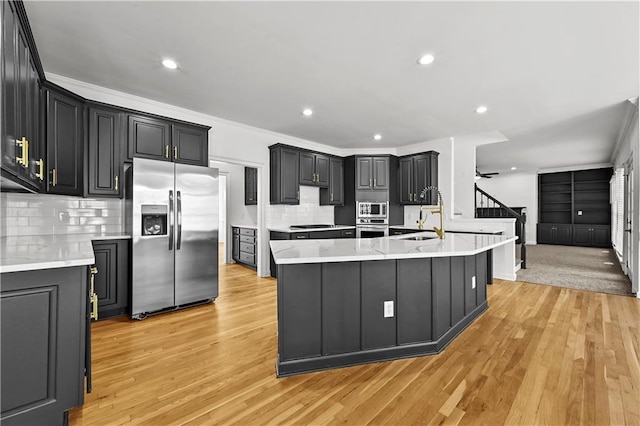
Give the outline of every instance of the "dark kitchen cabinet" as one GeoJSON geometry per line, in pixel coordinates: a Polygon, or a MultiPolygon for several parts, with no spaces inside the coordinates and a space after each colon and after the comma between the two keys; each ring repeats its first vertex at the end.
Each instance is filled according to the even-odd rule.
{"type": "Polygon", "coordinates": [[[563,224],[538,224],[538,229],[537,242],[543,244],[549,244],[572,245],[572,226],[563,224]]]}
{"type": "Polygon", "coordinates": [[[87,266],[72,267],[9,273],[2,273],[2,288],[0,294],[0,359],[1,369],[0,422],[4,425],[33,425],[66,424],[65,412],[84,403],[84,370],[90,368],[86,358],[87,326],[87,266]]]}
{"type": "Polygon", "coordinates": [[[294,148],[281,145],[274,145],[270,147],[270,204],[299,204],[299,191],[300,187],[299,180],[299,151],[294,148]]]}
{"type": "Polygon", "coordinates": [[[41,98],[40,76],[38,69],[39,60],[32,41],[22,3],[18,2],[4,1],[0,7],[2,14],[2,54],[1,63],[2,123],[0,124],[2,141],[2,150],[1,165],[2,175],[33,191],[39,191],[44,187],[45,159],[44,142],[41,131],[41,116],[40,112],[41,98]]]}
{"type": "Polygon", "coordinates": [[[611,233],[610,226],[600,225],[573,225],[573,245],[592,247],[611,247],[611,233]]]}
{"type": "Polygon", "coordinates": [[[177,163],[201,166],[208,166],[208,128],[178,124],[172,124],[172,149],[173,161],[177,163]]]}
{"type": "Polygon", "coordinates": [[[121,315],[126,313],[128,309],[128,293],[130,285],[129,254],[129,246],[130,240],[103,240],[99,241],[93,241],[93,246],[95,261],[97,272],[94,283],[94,292],[98,297],[98,319],[102,319],[121,315]]]}
{"type": "Polygon", "coordinates": [[[344,205],[344,163],[342,158],[330,157],[329,162],[329,186],[325,189],[320,189],[320,205],[344,205]]]}
{"type": "Polygon", "coordinates": [[[361,262],[361,308],[362,324],[361,332],[362,350],[388,347],[396,345],[396,314],[395,310],[396,292],[396,260],[381,260],[373,262],[361,262]],[[391,312],[386,314],[384,308],[385,304],[391,304],[391,312]]]}
{"type": "Polygon", "coordinates": [[[311,152],[301,151],[300,154],[299,180],[301,185],[319,186],[320,187],[325,188],[329,186],[329,157],[325,155],[311,152]]]}
{"type": "Polygon", "coordinates": [[[356,157],[356,190],[387,190],[389,187],[389,157],[356,157]]]}
{"type": "Polygon", "coordinates": [[[48,183],[47,188],[47,193],[79,196],[83,196],[84,154],[84,137],[83,133],[84,113],[84,101],[64,89],[48,84],[46,88],[47,110],[46,126],[48,183]]]}
{"type": "Polygon", "coordinates": [[[422,191],[426,188],[433,187],[437,188],[438,184],[438,153],[434,151],[430,151],[425,153],[399,158],[399,195],[401,204],[419,204],[436,205],[438,202],[437,192],[435,190],[425,191],[425,198],[421,198],[422,191]]]}
{"type": "Polygon", "coordinates": [[[122,193],[122,187],[121,176],[123,176],[123,160],[121,154],[123,135],[123,113],[117,110],[92,106],[88,110],[89,121],[88,130],[89,134],[88,143],[88,181],[87,196],[120,197],[122,193]]]}
{"type": "Polygon", "coordinates": [[[251,167],[244,167],[244,205],[257,205],[258,199],[257,179],[258,173],[258,169],[251,167]]]}
{"type": "Polygon", "coordinates": [[[163,161],[171,161],[173,153],[171,153],[171,126],[169,122],[155,118],[132,114],[128,116],[128,160],[132,160],[133,157],[145,158],[163,161]]]}
{"type": "Polygon", "coordinates": [[[257,268],[257,236],[256,229],[240,227],[232,227],[233,240],[232,255],[233,260],[240,263],[255,269],[257,268]]]}

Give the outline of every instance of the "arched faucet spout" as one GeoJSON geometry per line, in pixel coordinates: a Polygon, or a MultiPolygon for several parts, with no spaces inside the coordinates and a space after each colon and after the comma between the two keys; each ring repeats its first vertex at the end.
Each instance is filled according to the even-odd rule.
{"type": "MultiPolygon", "coordinates": [[[[433,230],[434,230],[440,239],[444,239],[445,235],[444,224],[444,204],[441,193],[436,186],[428,186],[423,189],[420,194],[420,200],[422,201],[426,199],[427,192],[434,190],[437,192],[438,200],[438,204],[436,207],[432,207],[420,205],[420,212],[425,211],[429,211],[435,214],[440,214],[440,228],[434,226],[433,230]]],[[[421,214],[418,223],[418,228],[423,230],[424,222],[421,214]]]]}

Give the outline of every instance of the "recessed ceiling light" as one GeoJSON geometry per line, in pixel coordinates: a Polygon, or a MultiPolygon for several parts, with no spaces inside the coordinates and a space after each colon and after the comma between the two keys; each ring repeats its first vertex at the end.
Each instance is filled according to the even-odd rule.
{"type": "Polygon", "coordinates": [[[168,59],[162,59],[162,65],[167,68],[173,70],[178,68],[178,66],[176,62],[174,60],[166,58],[168,59]]]}
{"type": "Polygon", "coordinates": [[[302,114],[305,116],[310,116],[314,113],[313,112],[310,108],[305,108],[304,110],[303,108],[302,114]]]}
{"type": "Polygon", "coordinates": [[[514,166],[510,168],[512,169],[510,170],[515,170],[518,168],[514,166]]]}
{"type": "Polygon", "coordinates": [[[374,137],[374,139],[378,141],[382,139],[382,136],[379,134],[375,134],[374,137]]]}
{"type": "Polygon", "coordinates": [[[420,65],[426,65],[430,64],[434,62],[435,58],[432,54],[426,54],[418,58],[417,63],[420,65]]]}
{"type": "Polygon", "coordinates": [[[486,106],[480,106],[476,108],[476,113],[481,114],[483,114],[487,112],[488,111],[488,107],[486,106]]]}

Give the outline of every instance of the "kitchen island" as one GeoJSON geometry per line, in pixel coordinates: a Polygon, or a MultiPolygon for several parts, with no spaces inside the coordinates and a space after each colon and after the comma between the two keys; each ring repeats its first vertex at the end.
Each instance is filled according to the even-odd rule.
{"type": "Polygon", "coordinates": [[[434,238],[436,233],[422,233],[380,238],[288,241],[271,241],[271,248],[278,271],[278,348],[277,373],[279,377],[358,364],[438,353],[462,331],[487,309],[486,286],[491,280],[487,253],[495,248],[515,243],[515,237],[469,234],[447,234],[444,240],[434,238]]]}

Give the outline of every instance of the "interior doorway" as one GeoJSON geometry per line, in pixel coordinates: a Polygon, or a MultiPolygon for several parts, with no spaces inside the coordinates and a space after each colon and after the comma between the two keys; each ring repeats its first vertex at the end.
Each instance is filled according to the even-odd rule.
{"type": "Polygon", "coordinates": [[[226,172],[220,172],[219,176],[219,242],[222,253],[221,258],[223,263],[228,263],[226,250],[223,248],[227,246],[227,191],[228,177],[226,172]]]}

